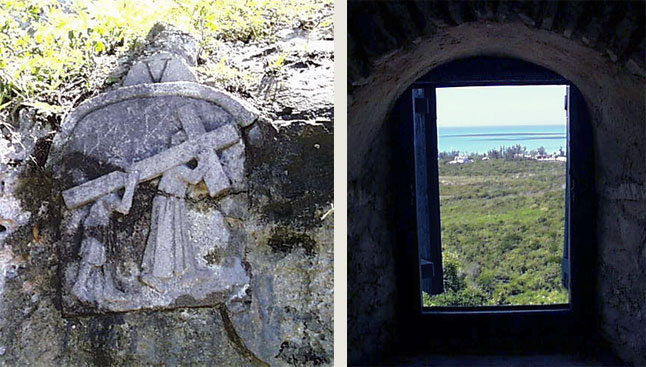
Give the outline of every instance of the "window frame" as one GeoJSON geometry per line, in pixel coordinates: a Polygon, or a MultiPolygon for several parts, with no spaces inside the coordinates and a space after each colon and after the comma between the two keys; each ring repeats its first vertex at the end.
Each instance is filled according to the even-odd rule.
{"type": "Polygon", "coordinates": [[[594,229],[594,173],[592,143],[592,132],[583,96],[572,82],[553,72],[534,64],[514,59],[490,57],[476,57],[451,62],[438,67],[411,84],[396,103],[390,116],[394,145],[393,170],[397,217],[396,252],[398,326],[408,333],[401,341],[411,346],[432,341],[435,346],[450,345],[458,339],[463,340],[465,335],[470,335],[476,345],[481,337],[521,337],[514,340],[530,349],[537,338],[552,337],[557,343],[574,335],[584,335],[591,326],[591,316],[594,308],[592,299],[595,244],[594,229]],[[411,147],[414,140],[415,108],[423,108],[413,95],[413,89],[422,88],[428,97],[426,129],[427,144],[434,147],[427,155],[428,163],[427,172],[428,186],[435,186],[429,196],[431,236],[440,242],[439,223],[439,193],[437,163],[437,141],[435,88],[467,86],[493,86],[497,85],[567,85],[569,92],[567,132],[568,156],[566,176],[566,237],[570,268],[569,304],[468,307],[422,307],[420,254],[418,236],[417,196],[415,181],[415,149],[411,147]],[[427,334],[422,330],[439,330],[443,332],[427,334]]]}

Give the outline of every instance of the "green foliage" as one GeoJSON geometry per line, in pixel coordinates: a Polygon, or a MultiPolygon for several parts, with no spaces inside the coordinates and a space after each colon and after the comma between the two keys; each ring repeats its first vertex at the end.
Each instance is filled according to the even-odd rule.
{"type": "Polygon", "coordinates": [[[443,271],[444,293],[433,296],[423,293],[424,306],[476,306],[483,305],[488,303],[488,295],[480,289],[469,286],[466,279],[467,275],[463,271],[463,265],[460,261],[457,255],[448,250],[443,252],[443,271]]]}
{"type": "Polygon", "coordinates": [[[446,291],[443,293],[438,295],[430,296],[426,293],[423,293],[424,307],[445,306],[482,306],[488,304],[488,296],[478,289],[469,287],[458,291],[446,291]]]}
{"type": "Polygon", "coordinates": [[[319,25],[314,20],[323,8],[331,6],[332,0],[303,1],[299,0],[158,0],[129,1],[125,0],[76,0],[61,2],[54,0],[0,0],[0,109],[15,109],[29,104],[42,114],[60,116],[62,112],[71,108],[78,98],[110,82],[109,73],[116,65],[116,60],[141,44],[147,33],[156,22],[163,21],[194,35],[199,39],[204,60],[213,56],[218,42],[231,41],[271,40],[278,29],[285,28],[330,28],[332,24],[328,16],[319,25]]]}
{"type": "Polygon", "coordinates": [[[445,293],[432,296],[424,295],[424,306],[451,306],[518,305],[568,303],[568,293],[561,285],[561,262],[564,226],[565,162],[541,162],[530,160],[517,160],[495,159],[484,161],[477,159],[472,163],[456,165],[439,162],[441,218],[445,293]]]}
{"type": "Polygon", "coordinates": [[[519,145],[521,144],[516,144],[516,145],[508,147],[501,146],[499,149],[492,149],[488,151],[487,156],[494,159],[505,159],[509,160],[516,159],[522,159],[515,156],[518,155],[523,155],[528,153],[526,147],[519,145]]]}
{"type": "Polygon", "coordinates": [[[445,290],[449,292],[458,292],[466,288],[466,278],[465,274],[461,270],[461,264],[457,256],[449,251],[445,251],[443,254],[443,279],[445,290]]]}
{"type": "Polygon", "coordinates": [[[241,92],[250,88],[253,81],[251,74],[244,70],[241,70],[232,65],[231,66],[223,56],[218,62],[211,62],[198,66],[197,70],[203,78],[203,82],[211,83],[215,83],[227,90],[232,91],[232,90],[241,92]]]}

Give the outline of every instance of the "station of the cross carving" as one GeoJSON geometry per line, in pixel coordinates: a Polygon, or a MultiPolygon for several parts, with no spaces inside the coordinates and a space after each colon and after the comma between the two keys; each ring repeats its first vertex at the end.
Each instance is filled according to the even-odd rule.
{"type": "Polygon", "coordinates": [[[228,235],[231,230],[218,206],[220,201],[245,189],[244,146],[240,130],[254,122],[257,114],[242,102],[218,90],[189,81],[161,82],[167,70],[180,70],[179,75],[186,79],[187,72],[180,60],[166,54],[160,54],[145,60],[126,79],[126,86],[96,97],[77,108],[66,121],[54,147],[58,161],[52,163],[63,187],[62,196],[67,210],[63,215],[61,247],[64,271],[63,288],[63,309],[69,314],[187,306],[207,306],[244,297],[250,279],[242,263],[243,246],[232,242],[228,235]],[[187,189],[197,190],[199,184],[204,190],[206,199],[187,201],[187,189]],[[191,226],[190,217],[201,217],[209,225],[191,226]],[[205,253],[220,253],[219,261],[205,262],[205,253]],[[133,213],[133,207],[146,208],[148,212],[133,213]]]}

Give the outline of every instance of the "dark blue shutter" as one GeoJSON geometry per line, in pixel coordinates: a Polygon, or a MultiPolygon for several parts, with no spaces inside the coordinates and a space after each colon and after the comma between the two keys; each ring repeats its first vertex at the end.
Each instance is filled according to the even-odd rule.
{"type": "Polygon", "coordinates": [[[439,201],[439,195],[437,157],[437,143],[435,109],[435,93],[434,88],[412,88],[413,107],[415,166],[415,188],[418,246],[420,273],[420,282],[422,291],[432,294],[438,294],[443,292],[443,287],[439,201]]]}

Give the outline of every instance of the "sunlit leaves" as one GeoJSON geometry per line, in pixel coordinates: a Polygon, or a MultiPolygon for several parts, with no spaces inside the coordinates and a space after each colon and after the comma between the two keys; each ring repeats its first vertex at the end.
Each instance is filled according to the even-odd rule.
{"type": "Polygon", "coordinates": [[[42,102],[28,102],[24,104],[35,108],[38,112],[42,113],[47,116],[64,112],[64,108],[60,106],[53,105],[42,102]]]}
{"type": "MultiPolygon", "coordinates": [[[[201,57],[208,60],[212,57],[220,41],[246,41],[262,39],[271,40],[273,34],[282,27],[298,27],[309,22],[317,16],[323,6],[331,6],[332,0],[315,0],[311,1],[293,0],[147,0],[136,1],[122,0],[75,0],[63,2],[55,0],[0,0],[0,83],[7,92],[1,95],[0,105],[6,108],[10,104],[44,103],[50,105],[65,103],[56,89],[64,85],[86,86],[97,85],[111,80],[104,68],[96,67],[100,58],[106,55],[116,57],[126,54],[141,44],[147,33],[155,23],[163,21],[192,34],[199,40],[202,51],[201,57]]],[[[39,110],[58,113],[51,109],[39,108],[39,110]]],[[[76,90],[78,96],[87,90],[76,90]]],[[[325,19],[326,24],[331,25],[331,19],[325,19]]]]}

